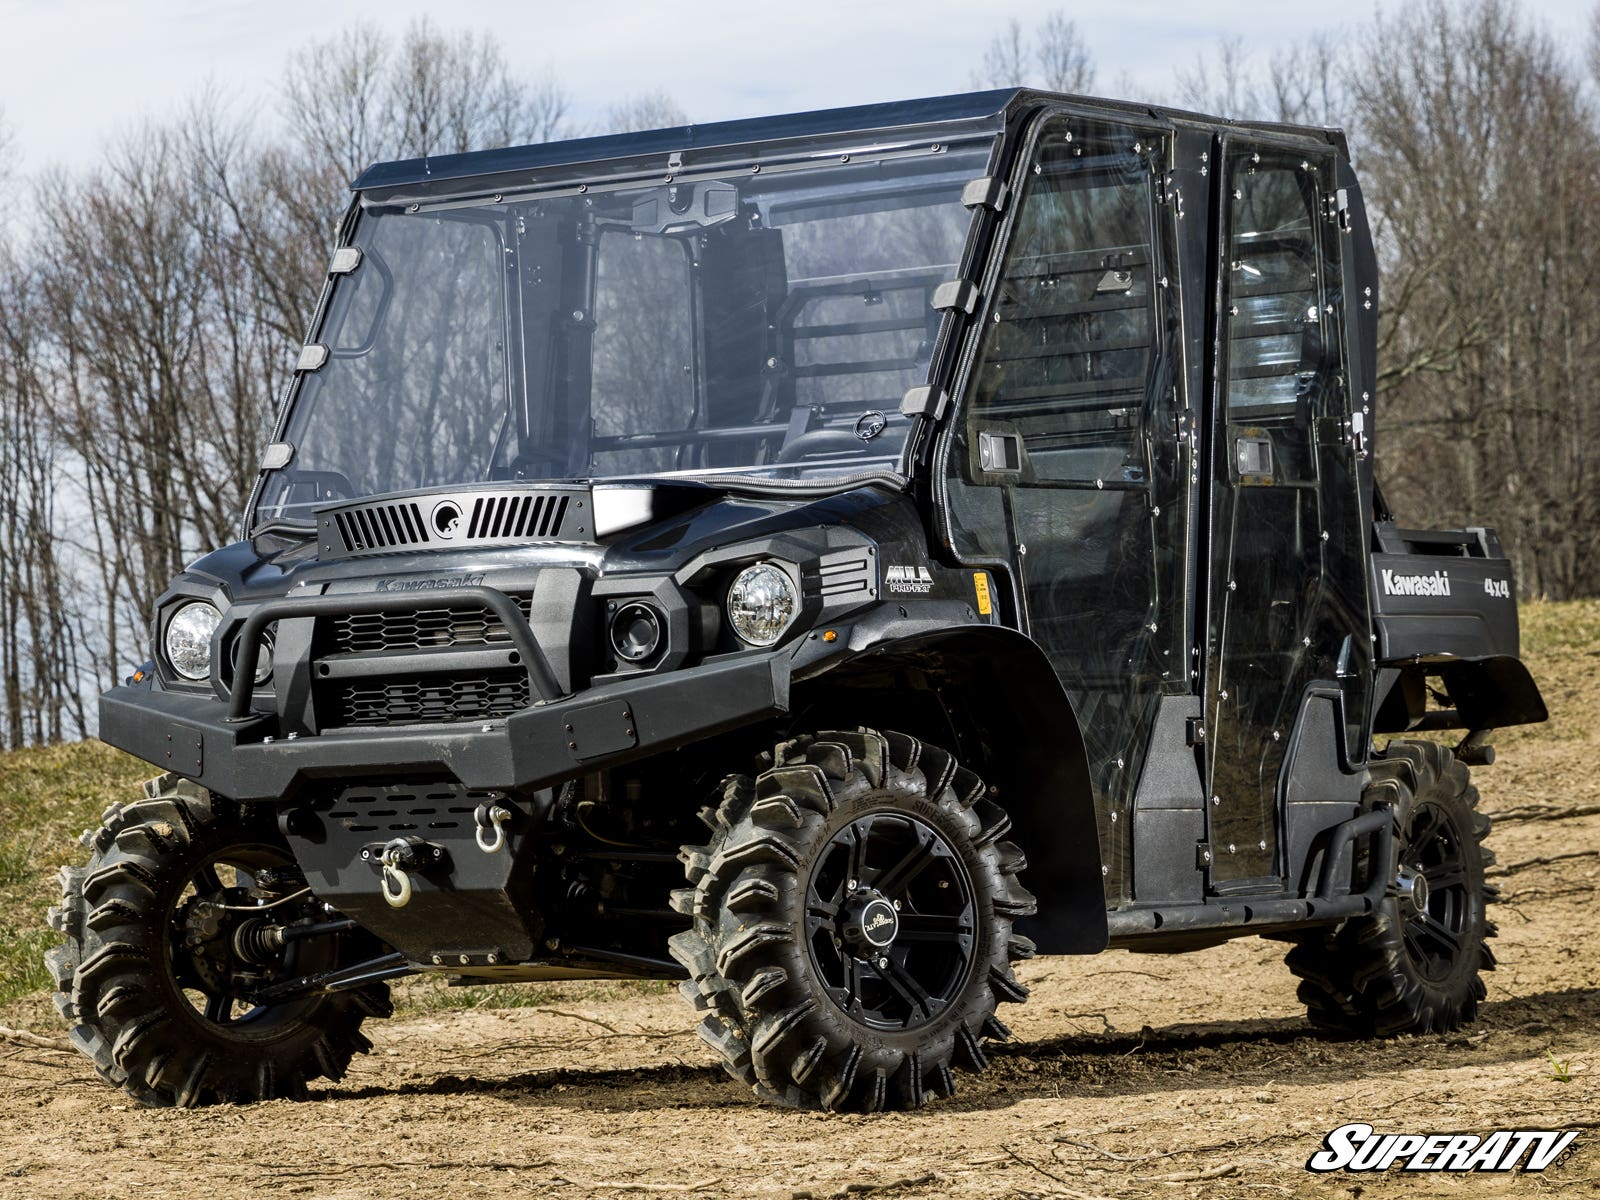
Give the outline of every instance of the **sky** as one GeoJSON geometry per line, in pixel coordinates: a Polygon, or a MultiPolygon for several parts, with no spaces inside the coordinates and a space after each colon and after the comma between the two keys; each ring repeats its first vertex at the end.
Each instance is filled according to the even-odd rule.
{"type": "MultiPolygon", "coordinates": [[[[509,64],[529,73],[552,67],[573,98],[575,118],[593,120],[623,95],[664,88],[696,122],[964,91],[990,37],[1012,16],[1028,28],[1054,9],[1076,19],[1096,62],[1102,95],[1130,89],[1141,99],[1175,100],[1173,76],[1222,38],[1240,38],[1248,52],[1260,54],[1373,9],[1236,0],[1117,0],[1116,4],[1028,0],[806,0],[800,3],[764,3],[760,0],[603,0],[599,3],[543,0],[453,0],[448,6],[395,0],[0,0],[0,121],[12,131],[17,152],[4,170],[11,181],[53,165],[84,166],[96,160],[107,143],[140,118],[171,116],[202,87],[212,83],[239,114],[274,120],[278,76],[290,51],[360,20],[397,32],[424,14],[441,28],[496,31],[509,64]]],[[[1523,5],[1569,45],[1581,45],[1593,0],[1523,0],[1523,5]]]]}

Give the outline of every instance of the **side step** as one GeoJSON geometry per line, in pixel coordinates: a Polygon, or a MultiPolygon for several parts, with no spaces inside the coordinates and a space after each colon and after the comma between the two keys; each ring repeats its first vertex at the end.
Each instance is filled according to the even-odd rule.
{"type": "Polygon", "coordinates": [[[1392,810],[1382,806],[1330,828],[1315,894],[1309,897],[1211,898],[1200,904],[1114,910],[1106,914],[1111,947],[1135,948],[1142,939],[1209,930],[1247,934],[1270,928],[1337,921],[1371,912],[1382,902],[1396,871],[1397,844],[1392,810]],[[1358,838],[1374,835],[1378,840],[1375,859],[1377,867],[1364,890],[1358,893],[1339,889],[1340,866],[1358,838]]]}

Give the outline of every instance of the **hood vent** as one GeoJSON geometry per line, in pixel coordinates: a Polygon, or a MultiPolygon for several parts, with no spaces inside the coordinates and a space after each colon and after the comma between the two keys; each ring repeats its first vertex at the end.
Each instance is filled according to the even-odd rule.
{"type": "Polygon", "coordinates": [[[589,543],[593,541],[592,498],[589,488],[565,486],[434,492],[399,497],[338,503],[317,509],[319,555],[324,561],[362,555],[537,542],[589,543]]]}

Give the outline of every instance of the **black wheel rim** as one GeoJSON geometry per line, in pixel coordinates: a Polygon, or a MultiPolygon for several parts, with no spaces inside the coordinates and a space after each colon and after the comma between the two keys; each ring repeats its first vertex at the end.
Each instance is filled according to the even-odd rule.
{"type": "Polygon", "coordinates": [[[977,940],[977,910],[971,878],[948,840],[929,824],[901,813],[866,814],[838,830],[824,847],[807,882],[804,936],[811,961],[830,1000],[853,1021],[875,1029],[910,1030],[935,1021],[961,994],[971,974],[977,940]]]}
{"type": "Polygon", "coordinates": [[[1467,882],[1463,837],[1439,806],[1423,803],[1413,814],[1410,833],[1402,855],[1401,869],[1420,877],[1426,882],[1425,897],[1419,906],[1401,897],[1402,935],[1409,957],[1421,976],[1433,983],[1448,979],[1464,954],[1472,920],[1472,896],[1467,882]]]}
{"type": "MultiPolygon", "coordinates": [[[[168,911],[168,961],[172,985],[198,1020],[210,1027],[233,1035],[270,1034],[278,1024],[301,1006],[257,1006],[246,997],[251,975],[282,975],[299,966],[299,946],[291,947],[276,968],[241,963],[232,949],[232,931],[252,914],[239,910],[258,908],[251,895],[257,871],[284,866],[290,862],[288,856],[267,846],[239,845],[214,852],[193,866],[168,911]],[[196,913],[201,904],[221,907],[207,922],[196,913]],[[214,924],[217,932],[205,937],[207,924],[214,924]]],[[[262,911],[260,916],[287,921],[296,913],[292,903],[262,911]]]]}

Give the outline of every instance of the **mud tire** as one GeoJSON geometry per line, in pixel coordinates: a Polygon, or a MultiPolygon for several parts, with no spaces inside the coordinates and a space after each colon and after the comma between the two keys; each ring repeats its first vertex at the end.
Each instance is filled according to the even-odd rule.
{"type": "MultiPolygon", "coordinates": [[[[681,992],[704,1015],[698,1031],[732,1076],[763,1099],[788,1107],[860,1112],[912,1108],[954,1092],[953,1067],[977,1072],[987,1067],[984,1039],[1004,1040],[1010,1033],[995,1014],[999,1001],[1022,1002],[1028,992],[1014,977],[1011,963],[1034,956],[1033,943],[1012,931],[1013,922],[1036,911],[1033,897],[1017,880],[1025,863],[1020,849],[1002,839],[1010,824],[982,781],[945,751],[904,735],[863,730],[809,735],[777,746],[760,774],[726,779],[720,805],[701,814],[713,833],[708,845],[684,847],[682,856],[691,886],[673,893],[673,908],[693,918],[693,928],[672,938],[672,955],[690,971],[681,992]],[[970,883],[970,933],[959,934],[961,950],[941,931],[918,939],[962,957],[938,1009],[911,1010],[902,1029],[842,1008],[813,949],[806,931],[810,889],[843,837],[880,819],[939,845],[940,866],[970,883]]],[[[907,912],[899,931],[923,914],[905,889],[907,912]]],[[[893,875],[891,868],[875,875],[888,889],[893,875]]],[[[888,972],[883,972],[878,991],[888,995],[888,972]]]]}
{"type": "Polygon", "coordinates": [[[1494,969],[1495,959],[1488,942],[1496,931],[1485,910],[1497,893],[1484,877],[1495,856],[1482,844],[1490,829],[1490,818],[1477,811],[1478,796],[1466,767],[1445,747],[1431,742],[1395,740],[1373,764],[1367,801],[1394,805],[1401,837],[1399,863],[1403,869],[1421,863],[1431,891],[1424,914],[1399,895],[1388,896],[1376,912],[1306,936],[1291,949],[1285,962],[1300,981],[1298,993],[1314,1026],[1367,1038],[1445,1032],[1472,1021],[1487,991],[1479,972],[1494,969]]]}
{"type": "Polygon", "coordinates": [[[267,814],[252,814],[171,773],[146,783],[144,800],[107,809],[100,828],[84,833],[83,841],[93,852],[87,866],[61,869],[62,904],[49,910],[50,923],[67,941],[44,956],[55,984],[54,1003],[71,1028],[70,1041],[92,1061],[98,1074],[146,1107],[163,1107],[304,1097],[309,1079],[341,1079],[353,1055],[371,1048],[359,1029],[366,1016],[387,1017],[393,1010],[384,984],[258,1009],[248,1018],[227,1025],[207,1018],[185,995],[174,968],[175,908],[189,881],[210,864],[240,859],[292,861],[267,814]]]}

